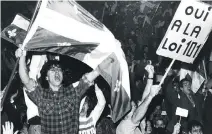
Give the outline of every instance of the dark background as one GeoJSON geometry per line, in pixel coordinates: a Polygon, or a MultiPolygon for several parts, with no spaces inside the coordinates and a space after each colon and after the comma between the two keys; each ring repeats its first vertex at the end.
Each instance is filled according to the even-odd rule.
{"type": "MultiPolygon", "coordinates": [[[[150,52],[154,57],[157,48],[165,33],[179,4],[179,1],[147,1],[143,2],[135,1],[117,1],[119,2],[111,1],[79,1],[80,4],[111,30],[115,37],[121,41],[122,47],[129,62],[135,59],[142,59],[143,46],[148,46],[150,52]]],[[[33,13],[36,5],[36,1],[1,1],[1,29],[2,29],[9,25],[12,21],[17,13],[19,13],[30,19],[31,19],[33,13]]],[[[1,40],[1,88],[3,89],[7,83],[10,75],[15,63],[15,59],[14,54],[16,47],[12,44],[2,39],[1,40]]],[[[200,58],[203,56],[209,57],[209,53],[211,48],[211,35],[203,48],[199,57],[200,58]]],[[[206,3],[212,4],[212,2],[208,2],[206,3]]],[[[198,58],[195,63],[198,63],[198,58]]]]}

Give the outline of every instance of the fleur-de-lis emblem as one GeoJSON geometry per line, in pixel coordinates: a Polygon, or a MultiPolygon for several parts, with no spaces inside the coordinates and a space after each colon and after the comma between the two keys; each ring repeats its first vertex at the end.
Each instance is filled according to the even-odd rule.
{"type": "Polygon", "coordinates": [[[114,90],[115,92],[119,92],[121,84],[121,81],[117,80],[116,83],[115,89],[114,90]]]}
{"type": "Polygon", "coordinates": [[[9,31],[8,30],[9,38],[17,36],[16,35],[16,33],[17,29],[12,29],[14,30],[9,31]]]}

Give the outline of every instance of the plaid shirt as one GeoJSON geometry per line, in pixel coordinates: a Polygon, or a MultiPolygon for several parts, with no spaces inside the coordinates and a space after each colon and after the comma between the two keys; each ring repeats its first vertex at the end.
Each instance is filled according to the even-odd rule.
{"type": "Polygon", "coordinates": [[[61,87],[58,92],[53,92],[52,90],[48,89],[43,89],[38,83],[35,89],[35,90],[31,92],[27,92],[28,96],[33,100],[38,107],[39,112],[41,119],[41,129],[42,133],[49,134],[78,134],[79,120],[79,110],[81,98],[81,96],[87,91],[85,90],[89,88],[90,84],[85,78],[84,76],[79,82],[78,86],[75,88],[71,85],[65,88],[66,87],[61,87]]]}

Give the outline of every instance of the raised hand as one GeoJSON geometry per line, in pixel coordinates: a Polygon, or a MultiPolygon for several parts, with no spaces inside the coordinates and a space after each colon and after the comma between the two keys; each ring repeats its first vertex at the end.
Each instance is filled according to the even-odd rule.
{"type": "Polygon", "coordinates": [[[171,134],[179,134],[181,125],[179,124],[181,123],[177,123],[174,127],[173,133],[171,134]]]}
{"type": "Polygon", "coordinates": [[[17,58],[18,58],[22,56],[26,56],[26,51],[21,49],[22,48],[18,48],[15,52],[16,59],[17,58]]]}
{"type": "Polygon", "coordinates": [[[151,65],[147,65],[145,68],[145,69],[148,73],[148,77],[151,78],[153,78],[154,74],[154,67],[151,65]]]}
{"type": "MultiPolygon", "coordinates": [[[[12,122],[5,122],[5,125],[2,125],[3,130],[3,134],[13,134],[13,133],[14,126],[12,122]]],[[[18,132],[17,130],[14,134],[17,134],[18,132]]]]}

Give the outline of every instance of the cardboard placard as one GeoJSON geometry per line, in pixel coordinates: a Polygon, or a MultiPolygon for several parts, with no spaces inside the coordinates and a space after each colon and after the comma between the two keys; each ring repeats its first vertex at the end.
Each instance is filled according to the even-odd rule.
{"type": "Polygon", "coordinates": [[[176,115],[178,115],[182,117],[187,117],[188,115],[188,110],[186,109],[182,109],[184,108],[177,107],[176,111],[176,115]]]}
{"type": "Polygon", "coordinates": [[[207,39],[212,28],[212,8],[210,5],[200,2],[194,1],[182,0],[177,10],[161,43],[156,53],[159,55],[166,57],[173,58],[173,60],[176,56],[176,60],[179,60],[183,62],[189,63],[193,63],[193,62],[198,55],[207,39]]]}

